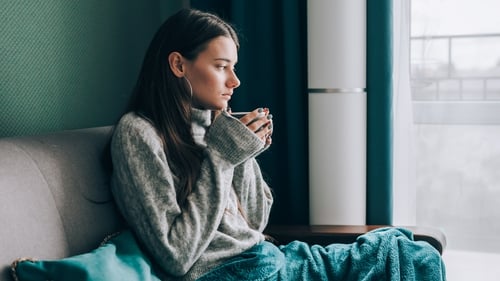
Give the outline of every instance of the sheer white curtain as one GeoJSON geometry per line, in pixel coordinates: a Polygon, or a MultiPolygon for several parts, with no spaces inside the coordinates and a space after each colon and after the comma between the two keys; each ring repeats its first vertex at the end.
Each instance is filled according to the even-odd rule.
{"type": "Polygon", "coordinates": [[[394,214],[393,221],[395,225],[416,225],[416,203],[415,170],[415,138],[413,122],[413,113],[410,82],[410,0],[394,0],[393,5],[393,75],[393,174],[393,202],[394,214]]]}
{"type": "Polygon", "coordinates": [[[500,273],[500,207],[500,115],[500,18],[497,11],[500,7],[500,0],[393,0],[393,61],[394,65],[393,128],[393,147],[394,225],[423,225],[441,228],[447,236],[447,247],[444,255],[449,280],[478,280],[489,281],[497,280],[500,273]]]}
{"type": "Polygon", "coordinates": [[[398,1],[393,1],[394,51],[393,143],[394,223],[426,225],[442,228],[448,237],[448,249],[467,251],[500,253],[500,239],[498,234],[500,230],[500,188],[500,113],[500,19],[496,12],[500,6],[500,0],[406,0],[398,1]]]}

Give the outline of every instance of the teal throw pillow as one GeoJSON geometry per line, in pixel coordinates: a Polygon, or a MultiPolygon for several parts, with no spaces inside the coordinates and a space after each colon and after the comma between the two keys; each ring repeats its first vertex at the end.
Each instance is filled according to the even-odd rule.
{"type": "Polygon", "coordinates": [[[153,281],[160,280],[154,272],[152,264],[150,260],[140,248],[134,236],[130,230],[126,230],[107,240],[96,249],[90,252],[58,260],[40,260],[18,259],[12,265],[12,273],[15,280],[22,281],[70,280],[75,281],[97,281],[101,280],[112,281],[135,281],[139,280],[144,281],[153,281]]]}

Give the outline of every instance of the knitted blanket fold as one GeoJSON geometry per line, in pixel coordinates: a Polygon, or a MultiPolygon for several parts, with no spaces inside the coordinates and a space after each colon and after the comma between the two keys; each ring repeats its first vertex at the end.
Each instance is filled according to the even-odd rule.
{"type": "Polygon", "coordinates": [[[269,242],[264,242],[257,245],[202,276],[198,281],[218,280],[239,281],[274,280],[278,281],[305,280],[317,281],[324,280],[388,280],[392,281],[401,280],[436,281],[446,280],[445,267],[439,252],[426,242],[413,240],[413,235],[410,231],[400,228],[381,228],[362,235],[353,244],[332,244],[325,247],[317,245],[309,245],[303,242],[295,241],[285,245],[277,247],[269,242]]]}

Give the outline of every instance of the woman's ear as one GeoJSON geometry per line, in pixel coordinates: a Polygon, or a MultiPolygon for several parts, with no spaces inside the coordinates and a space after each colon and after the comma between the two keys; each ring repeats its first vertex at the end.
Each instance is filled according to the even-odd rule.
{"type": "Polygon", "coordinates": [[[173,52],[169,54],[168,58],[169,66],[174,75],[179,78],[184,77],[185,73],[184,60],[183,56],[178,52],[173,52]]]}

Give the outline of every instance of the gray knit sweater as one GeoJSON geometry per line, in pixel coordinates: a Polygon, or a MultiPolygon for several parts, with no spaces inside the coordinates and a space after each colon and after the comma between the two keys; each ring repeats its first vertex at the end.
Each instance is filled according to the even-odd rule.
{"type": "Polygon", "coordinates": [[[265,149],[264,142],[238,120],[224,112],[211,122],[211,111],[193,109],[192,133],[196,142],[204,148],[205,154],[199,177],[192,192],[188,197],[186,207],[181,207],[176,201],[176,194],[179,188],[178,181],[167,161],[160,138],[151,123],[133,113],[125,114],[116,127],[111,146],[114,170],[112,180],[112,191],[118,206],[130,226],[155,260],[168,275],[166,280],[194,280],[229,258],[246,250],[264,239],[262,232],[267,223],[273,199],[269,188],[262,177],[260,169],[254,157],[265,149]],[[238,200],[246,214],[245,220],[238,208],[238,200]]]}

